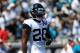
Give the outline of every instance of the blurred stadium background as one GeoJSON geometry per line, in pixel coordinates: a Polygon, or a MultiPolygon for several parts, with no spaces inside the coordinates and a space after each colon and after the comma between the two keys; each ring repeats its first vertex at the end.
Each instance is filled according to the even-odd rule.
{"type": "Polygon", "coordinates": [[[32,5],[32,4],[36,3],[40,3],[44,6],[46,10],[46,14],[45,17],[53,19],[54,25],[52,22],[51,25],[50,30],[50,34],[51,34],[53,38],[54,36],[53,43],[52,41],[51,45],[47,46],[46,45],[47,53],[64,53],[66,52],[73,53],[75,49],[73,46],[77,45],[75,44],[80,44],[80,37],[79,39],[80,35],[80,0],[0,0],[0,53],[21,53],[21,36],[23,28],[22,27],[22,23],[24,19],[27,19],[31,18],[30,15],[30,9],[32,5]]]}

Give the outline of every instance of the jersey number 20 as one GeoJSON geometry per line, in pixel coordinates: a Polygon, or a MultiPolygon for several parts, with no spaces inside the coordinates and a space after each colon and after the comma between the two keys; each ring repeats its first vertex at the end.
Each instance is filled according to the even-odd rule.
{"type": "Polygon", "coordinates": [[[37,34],[36,34],[33,35],[33,39],[34,41],[41,41],[41,40],[45,40],[45,36],[47,31],[46,28],[44,28],[41,30],[41,29],[35,29],[32,31],[37,34]],[[37,32],[37,33],[36,32],[37,32]]]}

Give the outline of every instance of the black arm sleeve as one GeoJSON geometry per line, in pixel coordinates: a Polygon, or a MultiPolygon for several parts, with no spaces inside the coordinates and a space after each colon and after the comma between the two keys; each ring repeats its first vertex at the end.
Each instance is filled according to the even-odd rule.
{"type": "Polygon", "coordinates": [[[46,39],[46,45],[50,45],[52,41],[51,39],[50,30],[49,32],[49,27],[47,28],[46,39]]]}
{"type": "Polygon", "coordinates": [[[49,25],[47,29],[46,38],[52,39],[51,38],[50,32],[49,29],[49,25]]]}

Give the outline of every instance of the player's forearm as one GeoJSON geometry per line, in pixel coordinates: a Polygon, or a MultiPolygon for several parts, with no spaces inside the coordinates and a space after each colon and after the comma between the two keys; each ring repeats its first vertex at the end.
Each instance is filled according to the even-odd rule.
{"type": "Polygon", "coordinates": [[[25,47],[22,48],[23,53],[27,53],[27,48],[25,47]]]}
{"type": "Polygon", "coordinates": [[[27,53],[27,39],[26,30],[23,30],[22,39],[22,49],[23,53],[27,53]]]}
{"type": "Polygon", "coordinates": [[[23,53],[27,53],[27,47],[25,43],[22,43],[22,49],[23,53]]]}
{"type": "Polygon", "coordinates": [[[27,39],[25,33],[23,33],[22,40],[22,49],[23,53],[27,53],[27,39]]]}

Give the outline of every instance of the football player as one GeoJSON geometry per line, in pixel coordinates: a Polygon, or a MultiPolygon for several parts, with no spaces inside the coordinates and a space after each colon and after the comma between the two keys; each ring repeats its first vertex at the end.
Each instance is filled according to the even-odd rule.
{"type": "MultiPolygon", "coordinates": [[[[49,38],[50,38],[51,37],[47,35],[50,34],[46,32],[48,32],[47,28],[48,30],[48,25],[49,25],[46,19],[47,18],[44,18],[45,13],[45,9],[44,8],[41,4],[38,3],[34,4],[33,5],[30,12],[31,12],[31,14],[33,18],[28,19],[24,20],[23,25],[24,30],[23,28],[22,41],[22,49],[23,53],[27,53],[28,50],[28,53],[46,53],[45,45],[46,41],[46,37],[49,38]],[[28,41],[29,40],[30,44],[31,45],[27,46],[26,45],[28,41]]],[[[51,42],[46,43],[48,44],[51,42]]],[[[51,39],[47,39],[49,40],[51,39]]]]}

